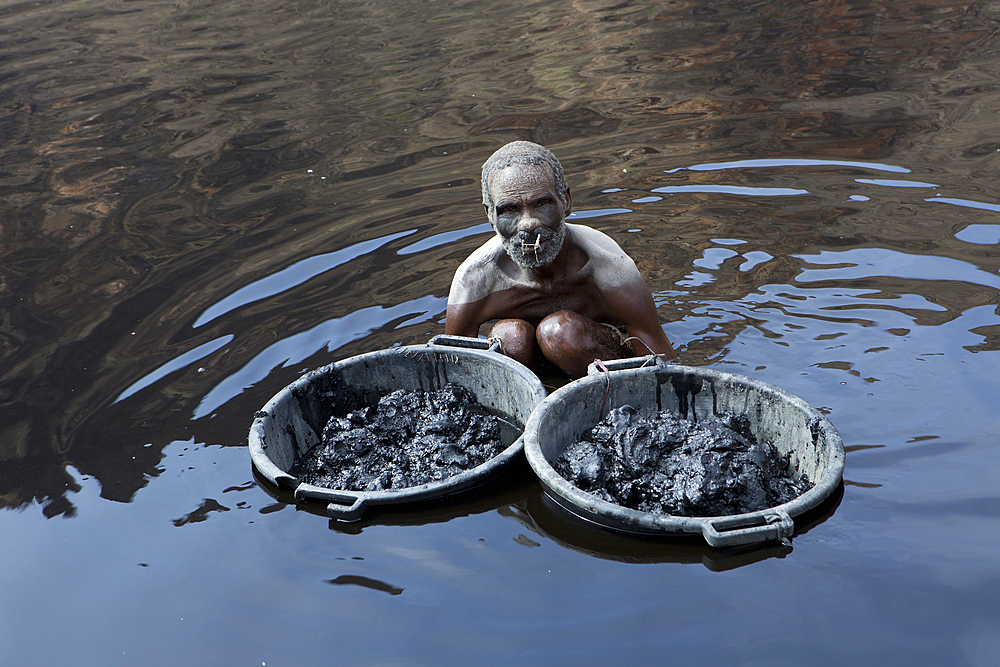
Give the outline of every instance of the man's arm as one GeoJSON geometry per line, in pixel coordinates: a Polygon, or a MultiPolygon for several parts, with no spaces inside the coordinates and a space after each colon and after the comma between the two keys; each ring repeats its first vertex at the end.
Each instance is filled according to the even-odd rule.
{"type": "Polygon", "coordinates": [[[637,276],[628,286],[614,291],[609,302],[615,304],[615,317],[622,321],[629,336],[637,338],[642,342],[630,341],[637,355],[657,354],[666,360],[676,360],[677,356],[665,334],[661,326],[651,294],[641,277],[637,276]]]}
{"type": "Polygon", "coordinates": [[[455,335],[469,337],[477,337],[482,323],[482,321],[478,321],[478,309],[475,304],[454,304],[449,301],[446,313],[445,333],[449,335],[455,335]]]}
{"type": "Polygon", "coordinates": [[[648,354],[650,350],[668,361],[678,359],[660,324],[651,296],[647,293],[648,303],[637,319],[630,323],[626,323],[626,330],[630,335],[639,339],[642,343],[632,341],[633,348],[639,356],[648,354]]]}
{"type": "Polygon", "coordinates": [[[446,334],[470,337],[477,337],[481,326],[488,318],[484,317],[484,300],[481,293],[488,291],[484,284],[485,272],[482,247],[462,263],[456,271],[449,292],[445,329],[446,334]]]}
{"type": "Polygon", "coordinates": [[[597,230],[581,226],[573,226],[580,239],[585,243],[596,267],[595,275],[604,303],[604,307],[610,318],[622,323],[630,337],[637,337],[640,341],[630,341],[636,354],[643,355],[654,353],[668,360],[676,360],[677,356],[662,329],[651,294],[635,263],[613,239],[597,230]]]}

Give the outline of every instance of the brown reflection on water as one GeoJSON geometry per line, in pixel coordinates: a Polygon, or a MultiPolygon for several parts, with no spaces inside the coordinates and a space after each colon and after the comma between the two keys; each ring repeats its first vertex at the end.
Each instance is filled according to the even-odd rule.
{"type": "MultiPolygon", "coordinates": [[[[988,108],[995,97],[976,68],[993,25],[978,6],[825,2],[824,6],[689,2],[659,4],[592,2],[533,6],[531,14],[512,16],[501,6],[448,5],[431,14],[415,3],[296,3],[268,2],[249,10],[236,3],[125,6],[14,5],[5,9],[0,192],[4,195],[0,385],[0,495],[11,508],[40,500],[50,515],[68,511],[66,463],[100,480],[104,497],[126,502],[155,475],[160,448],[190,427],[190,417],[208,392],[284,337],[368,307],[386,308],[446,295],[452,270],[483,236],[469,235],[413,254],[399,253],[409,243],[482,223],[475,178],[482,159],[503,141],[524,137],[551,145],[563,159],[582,208],[625,207],[635,210],[627,223],[601,217],[592,223],[622,239],[655,291],[676,293],[660,312],[666,321],[682,321],[698,303],[736,301],[767,285],[793,285],[815,251],[873,247],[960,259],[996,275],[997,254],[960,243],[952,237],[961,212],[928,207],[909,195],[864,204],[844,202],[871,173],[852,169],[738,170],[662,172],[703,162],[776,156],[807,156],[889,162],[972,198],[982,194],[977,177],[996,171],[988,108]],[[225,296],[305,259],[406,231],[411,234],[195,328],[197,319],[225,296]],[[810,193],[792,200],[693,194],[639,206],[629,200],[672,184],[803,187],[810,193]],[[676,286],[719,237],[744,239],[740,252],[766,251],[772,258],[742,272],[738,260],[720,265],[711,283],[680,289],[676,286]],[[126,388],[187,351],[230,335],[234,341],[121,403],[111,404],[126,388]]],[[[930,326],[996,300],[996,289],[965,283],[889,278],[863,282],[885,296],[921,293],[945,310],[913,312],[918,324],[930,326]]],[[[233,422],[200,424],[219,442],[241,444],[243,418],[300,369],[264,359],[255,378],[268,386],[225,397],[220,414],[233,422]]],[[[329,352],[339,356],[393,344],[420,342],[440,329],[441,309],[383,320],[329,352]]],[[[682,341],[694,363],[726,356],[728,344],[748,327],[770,327],[751,318],[722,323],[712,341],[682,341]]],[[[997,350],[997,329],[987,325],[981,350],[997,350]]],[[[321,343],[299,365],[318,360],[321,343]]]]}
{"type": "Polygon", "coordinates": [[[576,0],[560,3],[310,0],[42,1],[0,3],[0,516],[6,541],[0,640],[12,665],[100,661],[277,664],[337,655],[344,663],[649,663],[668,653],[679,662],[815,664],[993,664],[996,653],[997,474],[995,389],[1000,349],[1000,205],[994,181],[1000,167],[997,6],[984,2],[752,2],[576,0]],[[370,513],[357,523],[342,524],[255,479],[244,445],[252,414],[305,369],[397,343],[418,345],[440,331],[453,270],[488,234],[479,199],[479,165],[498,146],[515,138],[545,142],[563,160],[581,221],[611,234],[636,260],[655,296],[664,326],[684,361],[753,376],[801,396],[839,427],[848,449],[844,483],[824,505],[798,520],[793,543],[722,552],[695,540],[651,540],[600,531],[549,505],[527,465],[455,500],[370,513]]]}

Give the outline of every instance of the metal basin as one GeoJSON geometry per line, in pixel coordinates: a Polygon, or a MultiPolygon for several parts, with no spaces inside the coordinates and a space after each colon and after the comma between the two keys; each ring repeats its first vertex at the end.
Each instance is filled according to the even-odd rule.
{"type": "Polygon", "coordinates": [[[364,405],[375,405],[381,397],[399,389],[414,391],[435,391],[452,382],[467,388],[483,406],[521,431],[533,409],[545,396],[544,386],[530,370],[493,349],[482,339],[438,335],[426,345],[385,349],[346,359],[308,373],[273,397],[255,417],[249,433],[249,449],[254,466],[261,475],[278,487],[294,488],[294,498],[326,501],[328,517],[343,520],[357,520],[368,506],[424,501],[455,495],[492,479],[523,449],[520,436],[502,452],[483,464],[443,480],[407,488],[367,492],[331,489],[303,483],[288,472],[296,461],[319,441],[323,428],[333,415],[342,416],[364,405]]]}
{"type": "Polygon", "coordinates": [[[630,533],[667,535],[700,532],[710,545],[719,547],[787,539],[795,532],[793,518],[817,506],[833,492],[840,483],[844,467],[844,445],[832,423],[803,400],[769,384],[751,378],[712,369],[663,364],[657,357],[606,362],[607,374],[591,365],[588,376],[564,386],[539,404],[524,427],[525,454],[548,495],[563,508],[600,526],[630,533]],[[580,490],[556,472],[553,465],[563,451],[600,420],[604,411],[625,404],[635,407],[642,416],[651,417],[663,409],[695,421],[727,411],[747,416],[757,441],[773,443],[781,456],[789,452],[796,477],[805,473],[815,486],[790,502],[758,512],[718,517],[687,517],[656,514],[622,507],[580,490]]]}

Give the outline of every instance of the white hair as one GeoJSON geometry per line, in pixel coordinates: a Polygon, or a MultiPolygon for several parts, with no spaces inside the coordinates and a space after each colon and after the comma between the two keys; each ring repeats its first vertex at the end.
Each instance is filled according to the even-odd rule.
{"type": "Polygon", "coordinates": [[[483,202],[488,209],[492,209],[494,203],[489,188],[490,180],[495,173],[507,167],[514,165],[547,165],[551,170],[556,190],[556,195],[565,208],[567,204],[566,193],[568,189],[563,170],[562,165],[552,152],[538,144],[526,141],[514,141],[505,145],[492,154],[482,166],[482,190],[483,202]]]}

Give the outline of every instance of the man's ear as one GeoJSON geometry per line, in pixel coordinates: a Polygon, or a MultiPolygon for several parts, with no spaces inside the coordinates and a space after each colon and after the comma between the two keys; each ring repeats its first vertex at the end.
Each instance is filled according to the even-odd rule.
{"type": "Polygon", "coordinates": [[[495,225],[492,217],[490,213],[490,205],[483,201],[484,210],[485,210],[488,221],[493,229],[495,230],[495,225]]]}
{"type": "Polygon", "coordinates": [[[565,216],[569,216],[572,211],[572,199],[570,189],[571,188],[567,187],[565,193],[566,204],[565,209],[565,213],[564,211],[565,216]]]}

